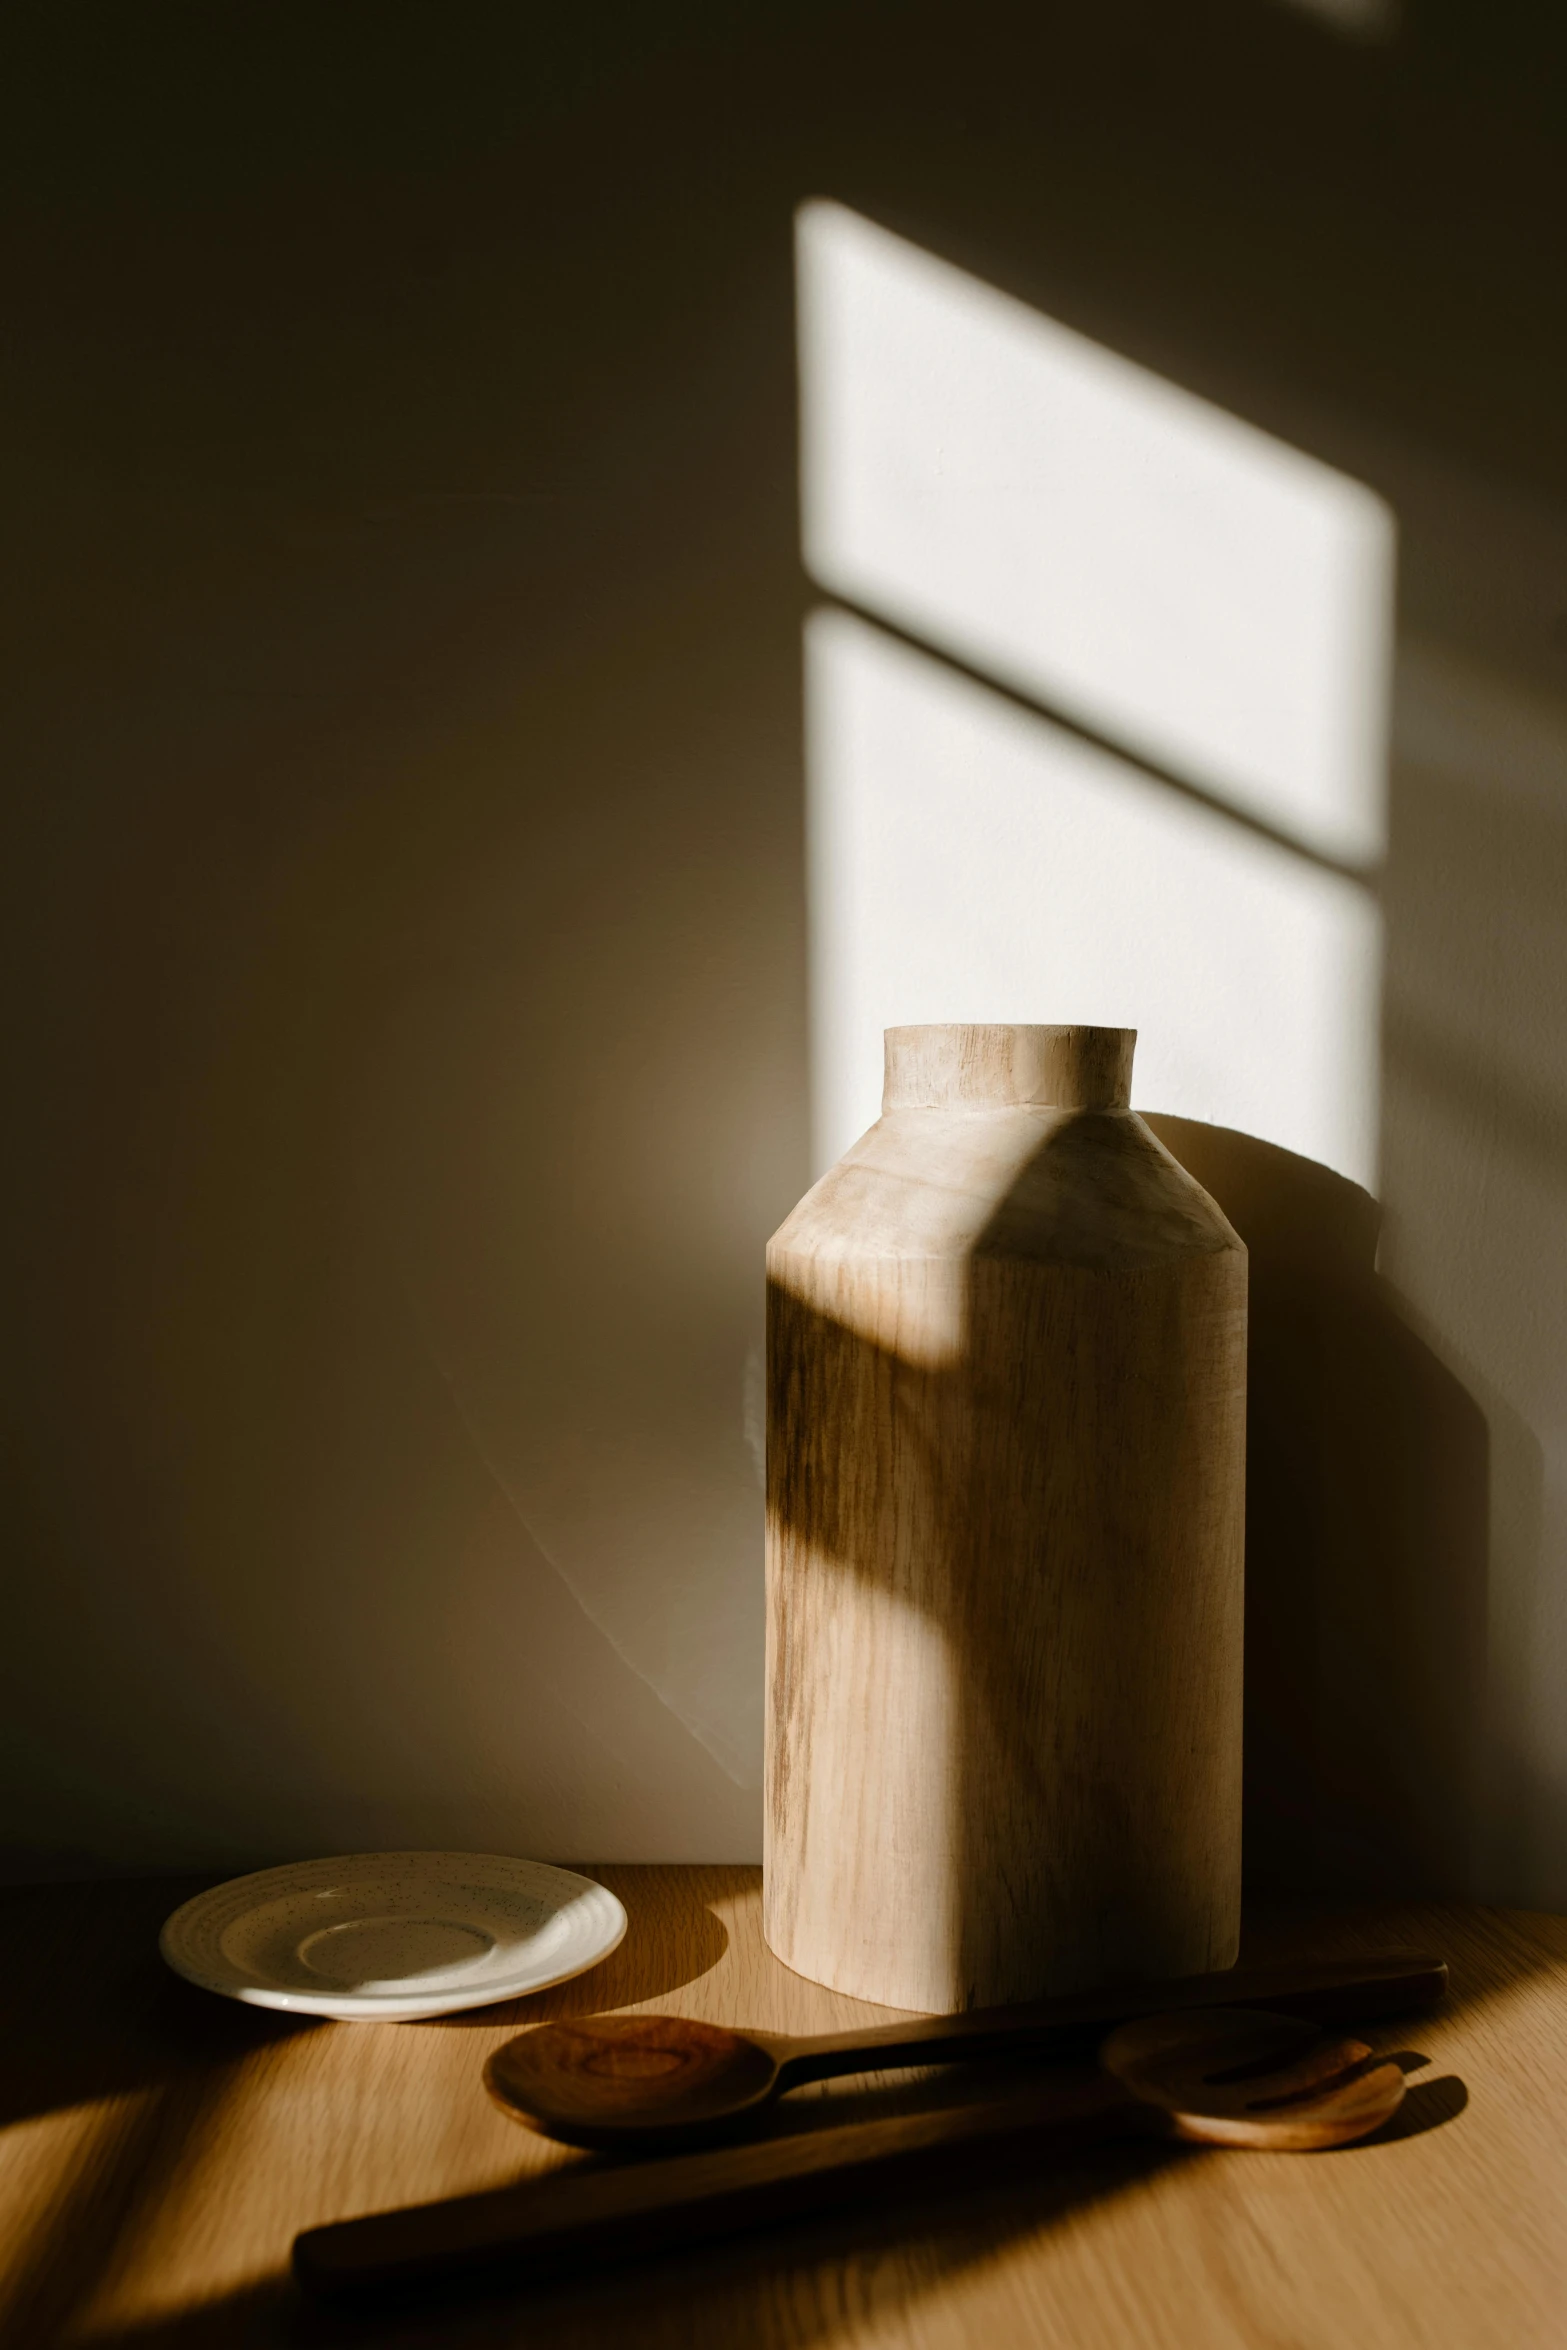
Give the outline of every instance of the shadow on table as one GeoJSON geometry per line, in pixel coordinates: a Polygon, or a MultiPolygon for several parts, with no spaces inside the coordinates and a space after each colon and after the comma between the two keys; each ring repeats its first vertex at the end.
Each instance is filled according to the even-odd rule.
{"type": "MultiPolygon", "coordinates": [[[[595,1866],[588,1872],[624,1899],[631,1921],[624,1941],[607,1958],[577,1977],[512,2002],[467,2010],[432,2021],[442,2028],[509,2025],[517,2031],[533,2024],[638,2005],[676,1991],[705,1975],[721,1960],[728,1946],[728,1932],[713,1910],[658,1902],[650,1895],[660,1873],[650,1869],[595,1866]]],[[[733,1873],[737,1890],[752,1883],[754,1871],[737,1868],[733,1873]]]]}
{"type": "MultiPolygon", "coordinates": [[[[1144,2183],[1173,2162],[1208,2158],[1197,2150],[1131,2143],[1056,2155],[1020,2178],[1015,2155],[978,2159],[967,2149],[960,2185],[919,2194],[907,2208],[849,2210],[790,2226],[787,2236],[759,2231],[692,2254],[596,2273],[544,2288],[450,2287],[358,2313],[334,2312],[307,2303],[281,2278],[177,2315],[92,2340],[122,2350],[282,2349],[347,2350],[372,2342],[396,2350],[475,2350],[543,2338],[589,2350],[634,2339],[642,2346],[740,2340],[757,2332],[759,2311],[788,2308],[790,2345],[827,2344],[852,2320],[857,2328],[894,2318],[943,2282],[1012,2252],[1068,2217],[1144,2183]]],[[[1464,2110],[1464,2084],[1446,2077],[1411,2089],[1399,2116],[1365,2146],[1438,2128],[1464,2110]]],[[[1426,2064],[1423,2055],[1397,2052],[1406,2069],[1426,2064]]]]}
{"type": "MultiPolygon", "coordinates": [[[[158,1955],[162,1919],[212,1877],[60,1885],[10,1890],[0,1902],[4,2005],[28,2027],[11,2035],[0,2077],[0,2128],[46,2114],[125,2100],[124,2116],[106,2110],[89,2159],[80,2163],[8,2278],[5,2339],[41,2343],[57,2340],[159,2205],[196,2144],[214,2128],[249,2058],[324,2025],[321,2019],[290,2016],[213,1996],[173,1976],[158,1955]]],[[[637,1901],[636,1870],[605,1870],[628,1896],[634,1922],[620,1948],[590,1972],[528,1998],[429,2023],[381,2028],[402,2031],[477,2025],[494,2032],[560,2016],[639,2003],[675,1991],[711,1968],[727,1949],[727,1931],[710,1910],[637,1901]]],[[[201,2315],[216,2339],[250,2317],[201,2315]]]]}
{"type": "Polygon", "coordinates": [[[316,2019],[290,2016],[213,1996],[175,1978],[158,1953],[161,1922],[183,1901],[222,1878],[206,1876],[13,1887],[0,1896],[0,1991],[7,2011],[27,2026],[10,2033],[0,2076],[0,2127],[37,2115],[143,2090],[166,2088],[181,2075],[206,2076],[319,2025],[316,2019]]]}
{"type": "Polygon", "coordinates": [[[13,1888],[0,1897],[0,2002],[14,2022],[0,2067],[0,2129],[73,2108],[101,2108],[87,2154],[73,2164],[62,2190],[9,2267],[3,2323],[7,2343],[55,2342],[145,2216],[156,2210],[196,2136],[211,2126],[247,2059],[320,2025],[213,1996],[175,1978],[158,1955],[158,1928],[176,1906],[218,1878],[206,1876],[13,1888]]]}
{"type": "Polygon", "coordinates": [[[1130,2146],[1100,2149],[1012,2184],[985,2176],[935,2200],[922,2197],[915,2211],[851,2211],[715,2244],[701,2253],[604,2270],[542,2288],[507,2289],[503,2283],[449,2287],[353,2313],[317,2308],[278,2277],[189,2310],[88,2336],[95,2350],[303,2350],[355,2350],[371,2343],[395,2350],[470,2350],[549,2339],[573,2350],[610,2350],[634,2339],[640,2350],[684,2350],[688,2343],[749,2340],[759,2331],[759,2311],[788,2307],[791,2350],[832,2341],[851,2314],[858,2325],[892,2319],[952,2275],[1000,2256],[1069,2215],[1136,2184],[1179,2156],[1164,2148],[1130,2146]]]}
{"type": "MultiPolygon", "coordinates": [[[[547,2287],[507,2287],[503,2278],[449,2285],[356,2312],[328,2310],[304,2301],[284,2276],[167,2316],[89,2334],[103,2350],[355,2350],[372,2342],[389,2350],[475,2350],[549,2338],[575,2350],[607,2350],[633,2338],[642,2350],[684,2350],[688,2342],[740,2340],[758,2332],[759,2312],[788,2309],[788,2338],[796,2350],[832,2343],[847,2326],[893,2321],[932,2292],[1032,2244],[1060,2223],[1146,2184],[1171,2164],[1212,2159],[1211,2151],[1132,2142],[1048,2154],[1036,2167],[1020,2168],[1016,2148],[965,2151],[948,2185],[925,2185],[904,2205],[852,2208],[791,2224],[786,2232],[754,2231],[703,2251],[588,2273],[547,2287]]],[[[831,2098],[800,2094],[786,2102],[787,2127],[881,2115],[901,2107],[959,2101],[973,2074],[954,2067],[891,2085],[886,2078],[839,2084],[831,2098]]],[[[1451,2075],[1413,2083],[1398,2115],[1372,2138],[1311,2160],[1336,2160],[1445,2126],[1467,2108],[1465,2083],[1451,2075]]],[[[1498,1954],[1494,1970],[1474,1961],[1479,1944],[1471,1944],[1456,2006],[1488,1996],[1517,1974],[1498,1954]]],[[[1384,2046],[1384,2053],[1411,2074],[1431,2061],[1418,2049],[1384,2046]]],[[[1392,2026],[1372,2037],[1396,2040],[1392,2026]]]]}
{"type": "MultiPolygon", "coordinates": [[[[1468,2108],[1468,2092],[1465,2083],[1456,2075],[1439,2075],[1428,2081],[1418,2082],[1408,2089],[1400,2109],[1376,2132],[1341,2151],[1348,2153],[1421,2135],[1456,2119],[1468,2108]]],[[[1406,2075],[1424,2070],[1431,2060],[1414,2050],[1383,2051],[1388,2060],[1399,2064],[1406,2075]]]]}
{"type": "MultiPolygon", "coordinates": [[[[28,2022],[11,2036],[0,2076],[0,2128],[29,2117],[224,2071],[259,2051],[324,2026],[324,2019],[287,2015],[211,1995],[173,1976],[157,1952],[160,1924],[183,1900],[221,1879],[205,1876],[13,1888],[0,1895],[0,1994],[9,2013],[28,2022]]],[[[710,1971],[727,1950],[727,1931],[711,1909],[645,1910],[636,1897],[636,1869],[606,1869],[601,1875],[628,1895],[633,1919],[623,1944],[597,1967],[532,1996],[396,2029],[513,2027],[637,2004],[672,1993],[710,1971]]]]}

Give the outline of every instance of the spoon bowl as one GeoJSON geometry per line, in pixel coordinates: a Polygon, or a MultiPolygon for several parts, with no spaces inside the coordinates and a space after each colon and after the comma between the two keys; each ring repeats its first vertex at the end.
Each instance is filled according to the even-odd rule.
{"type": "Polygon", "coordinates": [[[1107,2038],[1100,2051],[1101,2067],[1142,2110],[1123,2117],[1123,2125],[1196,2143],[1286,2152],[1319,2150],[1364,2138],[1390,2118],[1405,2097],[1405,2076],[1395,2061],[1376,2062],[1368,2045],[1354,2038],[1324,2039],[1309,2021],[1247,2010],[1220,2010],[1150,2017],[1122,2027],[1107,2038]]]}
{"type": "Polygon", "coordinates": [[[491,2057],[484,2074],[492,2095],[513,2114],[520,2113],[551,2135],[584,2146],[618,2143],[633,2133],[650,2141],[669,2135],[692,2136],[745,2115],[777,2094],[784,2058],[769,2037],[671,2015],[599,2015],[537,2028],[508,2042],[491,2057]]]}

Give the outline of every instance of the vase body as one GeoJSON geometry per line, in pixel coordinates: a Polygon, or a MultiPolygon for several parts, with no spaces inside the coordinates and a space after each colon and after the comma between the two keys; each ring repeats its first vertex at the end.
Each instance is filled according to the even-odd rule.
{"type": "Polygon", "coordinates": [[[943,2012],[1070,1991],[1106,1980],[1177,1976],[1232,1964],[1239,1924],[1246,1250],[1220,1212],[1128,1107],[1133,1031],[973,1026],[889,1030],[883,1118],[806,1196],[768,1246],[767,1737],[764,1918],[769,1946],[797,1972],[872,2002],[943,2012]]]}

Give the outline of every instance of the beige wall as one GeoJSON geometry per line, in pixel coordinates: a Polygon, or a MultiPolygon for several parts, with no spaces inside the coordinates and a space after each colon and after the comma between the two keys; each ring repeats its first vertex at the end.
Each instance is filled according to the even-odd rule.
{"type": "MultiPolygon", "coordinates": [[[[1413,5],[1393,46],[1357,44],[1259,1],[1154,7],[1097,9],[658,11],[543,30],[531,11],[271,12],[252,35],[151,10],[62,19],[7,78],[11,309],[1,448],[13,565],[7,632],[8,1549],[0,1836],[11,1872],[249,1861],[372,1843],[457,1843],[564,1856],[747,1857],[758,1849],[759,1509],[754,1453],[760,1245],[805,1181],[807,1089],[791,230],[801,200],[830,195],[1373,486],[1398,514],[1401,622],[1387,874],[1380,1274],[1359,1239],[1343,1313],[1284,1246],[1258,1407],[1253,1563],[1285,1656],[1278,1708],[1254,1721],[1258,1862],[1298,1850],[1302,1873],[1431,1876],[1554,1903],[1567,1891],[1567,600],[1567,351],[1546,224],[1561,217],[1565,154],[1539,69],[1507,51],[1505,10],[1469,35],[1413,5]],[[1290,1434],[1297,1311],[1328,1351],[1305,1444],[1290,1434]]],[[[1294,1174],[1248,1160],[1230,1179],[1296,1236],[1294,1174]]]]}

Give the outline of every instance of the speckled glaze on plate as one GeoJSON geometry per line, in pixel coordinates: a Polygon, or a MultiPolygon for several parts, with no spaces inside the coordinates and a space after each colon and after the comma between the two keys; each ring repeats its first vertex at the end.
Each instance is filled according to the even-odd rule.
{"type": "Polygon", "coordinates": [[[578,1874],[542,1863],[500,1855],[413,1851],[346,1855],[284,1866],[236,1878],[191,1899],[169,1917],[160,1933],[160,1953],[175,1971],[204,1989],[265,2007],[344,2020],[397,2021],[431,2017],[513,1998],[580,1974],[617,1948],[627,1929],[625,1908],[609,1890],[578,1874]]]}

